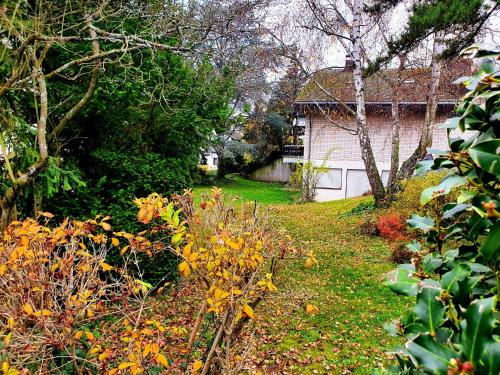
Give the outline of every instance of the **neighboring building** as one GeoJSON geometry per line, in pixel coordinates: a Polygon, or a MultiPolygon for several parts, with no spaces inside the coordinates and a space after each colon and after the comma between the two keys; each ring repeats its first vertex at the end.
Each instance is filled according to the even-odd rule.
{"type": "Polygon", "coordinates": [[[208,148],[201,153],[200,158],[200,165],[205,165],[207,166],[209,170],[217,170],[218,162],[218,156],[216,152],[211,148],[208,148]]]}
{"type": "MultiPolygon", "coordinates": [[[[352,72],[352,61],[347,60],[344,70],[330,70],[320,72],[313,78],[321,87],[312,80],[308,83],[296,99],[295,103],[299,126],[305,126],[303,158],[319,165],[325,162],[330,171],[322,176],[318,185],[317,200],[322,201],[332,200],[361,195],[369,191],[370,187],[362,159],[358,136],[340,128],[332,124],[327,117],[343,127],[355,129],[355,119],[332,98],[340,100],[355,110],[355,94],[352,72]]],[[[384,183],[388,180],[390,166],[391,144],[391,91],[389,79],[396,77],[396,70],[387,70],[365,79],[365,94],[367,121],[373,152],[384,183]]],[[[419,142],[426,109],[427,94],[430,77],[430,69],[405,69],[404,74],[405,79],[399,92],[401,126],[400,131],[400,163],[412,154],[419,142]]],[[[461,59],[449,64],[444,64],[440,81],[436,124],[440,124],[452,113],[455,103],[464,94],[462,87],[453,83],[457,78],[470,74],[470,64],[461,59]]],[[[433,149],[448,149],[446,129],[439,129],[437,125],[433,127],[433,149]]],[[[284,161],[291,159],[284,155],[284,161]]]]}

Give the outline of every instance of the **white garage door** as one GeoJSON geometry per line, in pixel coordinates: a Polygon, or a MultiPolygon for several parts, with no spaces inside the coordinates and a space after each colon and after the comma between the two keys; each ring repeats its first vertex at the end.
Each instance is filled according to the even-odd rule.
{"type": "Polygon", "coordinates": [[[342,189],[342,169],[338,168],[331,168],[325,173],[321,174],[318,183],[317,188],[335,189],[342,189]]]}
{"type": "MultiPolygon", "coordinates": [[[[355,169],[347,169],[346,186],[346,198],[357,196],[359,196],[371,190],[368,178],[366,174],[365,170],[355,169]]],[[[383,170],[382,173],[382,179],[385,186],[389,176],[389,171],[383,170]]]]}

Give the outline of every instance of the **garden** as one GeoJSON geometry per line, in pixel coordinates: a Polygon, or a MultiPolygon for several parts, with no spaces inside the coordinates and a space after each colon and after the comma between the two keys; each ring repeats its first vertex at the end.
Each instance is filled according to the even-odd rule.
{"type": "Polygon", "coordinates": [[[274,2],[232,0],[225,2],[102,1],[5,0],[0,7],[0,278],[0,365],[2,374],[246,374],[404,374],[500,374],[500,209],[500,50],[472,44],[487,35],[495,40],[493,23],[500,6],[487,1],[437,0],[409,4],[405,1],[299,2],[284,9],[274,2]],[[310,83],[328,94],[315,78],[327,68],[309,69],[332,47],[345,49],[353,69],[341,72],[352,78],[355,105],[333,97],[356,130],[341,124],[319,102],[311,105],[334,125],[357,137],[370,191],[355,197],[318,203],[318,193],[331,170],[327,156],[321,165],[311,162],[310,135],[298,125],[300,111],[308,111],[294,101],[310,83]],[[386,182],[378,171],[367,125],[364,85],[374,75],[382,76],[391,92],[390,172],[386,182]],[[408,160],[400,160],[400,107],[406,105],[399,94],[408,81],[407,70],[421,56],[427,65],[419,68],[429,77],[418,143],[408,160]],[[441,73],[458,58],[470,61],[470,74],[443,84],[461,94],[447,119],[437,125],[441,73]],[[433,150],[431,132],[437,127],[446,131],[447,150],[433,150]],[[387,26],[399,18],[400,5],[408,5],[408,21],[398,33],[387,26]],[[373,35],[383,36],[370,52],[367,48],[373,35]],[[267,182],[250,179],[264,168],[267,182]],[[311,27],[298,22],[307,14],[311,27]],[[383,75],[397,70],[396,80],[383,75]],[[269,172],[269,165],[277,165],[278,172],[269,172]],[[295,161],[284,167],[285,156],[295,161]]]}

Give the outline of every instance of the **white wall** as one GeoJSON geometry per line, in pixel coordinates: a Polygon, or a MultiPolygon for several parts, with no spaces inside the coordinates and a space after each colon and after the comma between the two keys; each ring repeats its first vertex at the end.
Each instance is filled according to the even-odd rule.
{"type": "MultiPolygon", "coordinates": [[[[363,194],[366,191],[370,190],[360,149],[358,136],[349,134],[348,132],[333,125],[320,115],[305,119],[306,126],[304,140],[304,160],[310,160],[317,166],[324,164],[332,169],[329,176],[323,177],[317,191],[317,201],[329,201],[363,194]],[[349,178],[349,187],[347,183],[349,178]]],[[[378,169],[382,176],[383,183],[387,183],[390,167],[391,143],[391,126],[390,119],[386,113],[368,114],[368,125],[372,147],[378,169]]],[[[420,112],[408,112],[401,118],[400,145],[400,164],[412,154],[419,142],[424,113],[420,112]]],[[[433,130],[433,149],[448,149],[446,129],[441,129],[436,126],[433,130]]],[[[339,117],[338,122],[344,126],[355,127],[352,119],[339,117]]],[[[442,116],[437,122],[445,121],[442,116]]]]}

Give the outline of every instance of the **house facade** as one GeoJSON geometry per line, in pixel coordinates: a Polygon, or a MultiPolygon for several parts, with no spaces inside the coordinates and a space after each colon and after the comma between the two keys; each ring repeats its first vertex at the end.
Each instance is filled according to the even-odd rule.
{"type": "MultiPolygon", "coordinates": [[[[300,94],[295,103],[299,126],[305,127],[303,160],[312,162],[316,165],[326,165],[329,171],[321,176],[318,184],[317,201],[325,201],[346,198],[361,195],[369,191],[370,187],[362,158],[358,137],[355,133],[355,119],[335,99],[340,101],[355,110],[355,97],[351,66],[349,60],[343,70],[324,71],[311,80],[300,94]]],[[[388,70],[365,79],[365,92],[367,123],[375,160],[383,181],[387,183],[389,175],[392,146],[392,120],[391,116],[392,84],[399,78],[398,95],[400,118],[400,142],[399,155],[401,163],[411,155],[418,145],[425,116],[427,95],[431,72],[427,69],[405,69],[404,73],[388,70]]],[[[437,115],[432,131],[434,149],[448,149],[447,131],[438,127],[452,114],[455,104],[463,94],[462,88],[452,82],[470,72],[470,65],[462,61],[455,61],[442,69],[441,83],[439,87],[437,115]]]]}

